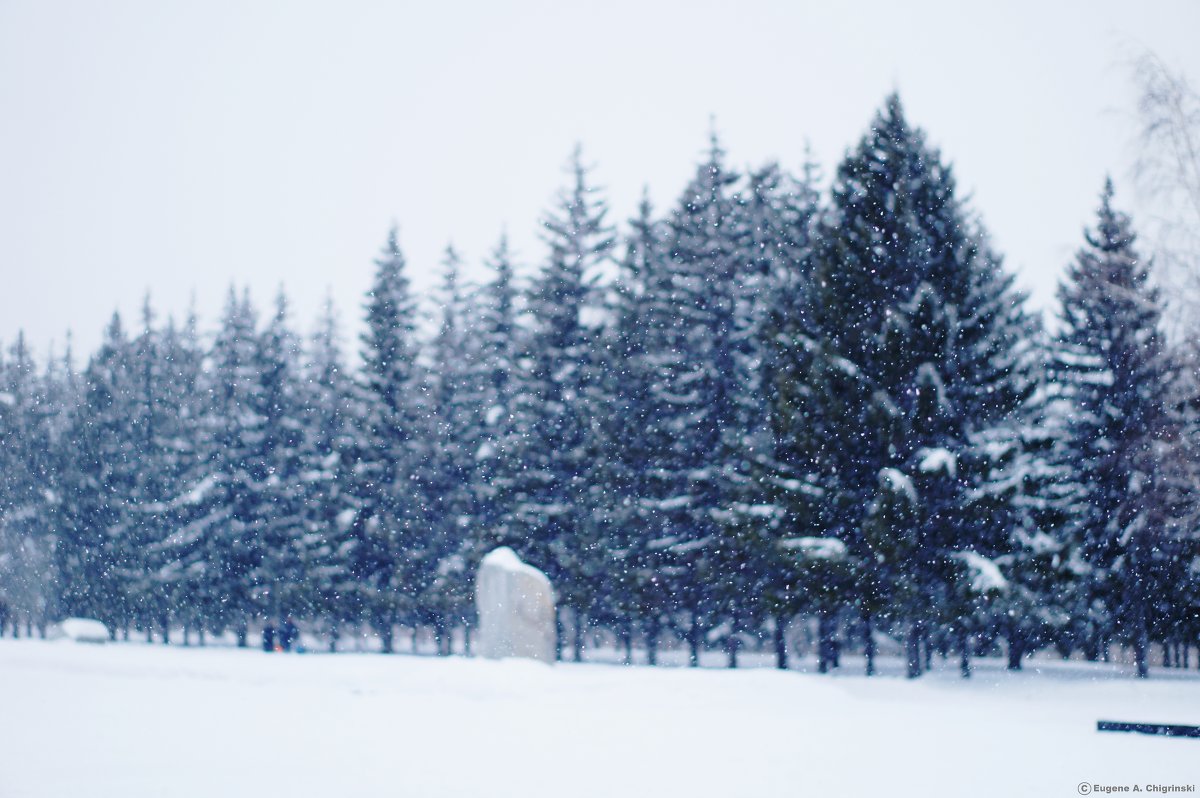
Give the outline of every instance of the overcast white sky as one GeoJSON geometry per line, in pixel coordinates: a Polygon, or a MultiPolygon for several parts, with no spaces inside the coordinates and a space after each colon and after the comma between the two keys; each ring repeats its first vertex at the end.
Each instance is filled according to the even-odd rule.
{"type": "Polygon", "coordinates": [[[1128,181],[1133,97],[1123,57],[1150,46],[1170,64],[1200,78],[1200,2],[651,2],[374,3],[362,2],[75,2],[0,0],[0,340],[9,343],[22,328],[41,352],[73,330],[77,354],[90,353],[115,306],[132,321],[147,289],[161,313],[183,314],[194,290],[204,321],[212,325],[229,281],[247,282],[264,308],[281,282],[294,299],[296,321],[307,329],[327,289],[332,289],[348,331],[355,330],[375,254],[395,219],[419,289],[434,285],[441,250],[450,239],[476,263],[506,226],[527,264],[541,258],[535,223],[563,180],[562,166],[575,141],[582,142],[619,220],[630,215],[645,183],[660,207],[674,201],[705,146],[710,114],[715,116],[733,166],[756,165],[771,157],[797,167],[808,139],[828,173],[890,89],[898,87],[911,115],[951,161],[1002,251],[1040,307],[1052,305],[1054,285],[1092,213],[1105,172],[1114,172],[1121,204],[1137,209],[1128,181]]]}

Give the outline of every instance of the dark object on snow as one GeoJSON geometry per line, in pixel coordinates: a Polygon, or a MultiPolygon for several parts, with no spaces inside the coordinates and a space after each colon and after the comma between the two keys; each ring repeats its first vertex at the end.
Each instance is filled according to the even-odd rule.
{"type": "Polygon", "coordinates": [[[1169,724],[1157,724],[1113,721],[1097,721],[1097,731],[1130,732],[1162,736],[1189,737],[1200,738],[1200,727],[1196,726],[1169,724]]]}
{"type": "Polygon", "coordinates": [[[274,650],[275,642],[275,629],[271,624],[264,627],[262,634],[262,646],[264,651],[271,652],[274,650]]]}
{"type": "Polygon", "coordinates": [[[293,643],[297,641],[299,635],[299,631],[293,620],[289,616],[282,624],[279,630],[279,641],[281,648],[285,651],[291,651],[293,643]]]}

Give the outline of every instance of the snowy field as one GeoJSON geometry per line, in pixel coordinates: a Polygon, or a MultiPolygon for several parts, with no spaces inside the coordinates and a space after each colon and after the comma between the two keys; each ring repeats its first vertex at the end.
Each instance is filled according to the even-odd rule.
{"type": "Polygon", "coordinates": [[[523,796],[821,796],[848,795],[1071,796],[1080,784],[1200,784],[1200,740],[1096,733],[1096,719],[1200,724],[1200,674],[1156,670],[1150,682],[1133,681],[1125,667],[1035,661],[1025,673],[1006,674],[995,661],[983,661],[969,684],[958,679],[951,664],[913,683],[890,675],[869,680],[857,675],[859,662],[832,678],[797,672],[572,665],[399,655],[287,655],[223,648],[189,649],[131,644],[91,646],[65,642],[0,640],[0,794],[3,798],[179,796],[523,796]]]}

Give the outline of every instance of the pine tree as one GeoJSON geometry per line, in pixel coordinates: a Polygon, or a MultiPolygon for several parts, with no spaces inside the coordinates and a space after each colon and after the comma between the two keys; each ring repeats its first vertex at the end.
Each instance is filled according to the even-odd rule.
{"type": "Polygon", "coordinates": [[[309,613],[324,618],[328,622],[331,652],[336,650],[344,625],[355,622],[362,616],[352,570],[355,542],[351,526],[355,512],[351,497],[343,489],[350,482],[351,464],[348,458],[353,449],[350,406],[352,383],[344,365],[340,347],[337,317],[331,299],[327,299],[315,332],[311,338],[305,363],[301,415],[303,431],[300,454],[303,493],[302,534],[309,613]]]}
{"type": "Polygon", "coordinates": [[[178,408],[170,404],[169,377],[165,337],[155,326],[155,317],[148,295],[143,302],[141,332],[130,343],[129,361],[131,428],[129,459],[135,464],[130,475],[130,493],[126,497],[131,545],[142,554],[130,578],[131,603],[135,621],[149,634],[156,624],[165,628],[162,618],[169,613],[169,549],[163,545],[174,531],[169,508],[178,490],[172,455],[177,439],[178,408]]]}
{"type": "Polygon", "coordinates": [[[1129,217],[1113,208],[1113,186],[1108,180],[1103,191],[1095,229],[1084,234],[1086,241],[1061,286],[1062,324],[1057,370],[1071,403],[1068,456],[1077,476],[1071,526],[1072,539],[1090,570],[1087,582],[1088,604],[1099,604],[1110,626],[1097,632],[1102,640],[1111,635],[1133,646],[1139,676],[1148,676],[1147,654],[1152,603],[1157,589],[1157,561],[1169,551],[1168,528],[1172,515],[1165,458],[1173,435],[1166,391],[1170,367],[1160,330],[1162,307],[1158,291],[1151,285],[1149,264],[1138,256],[1129,217]]]}
{"type": "Polygon", "coordinates": [[[215,430],[207,456],[216,485],[206,499],[213,508],[206,537],[205,578],[200,597],[207,621],[218,630],[233,628],[239,646],[247,646],[250,620],[261,614],[262,590],[266,584],[261,570],[267,551],[266,528],[270,519],[270,463],[267,456],[267,404],[262,377],[256,312],[247,293],[239,297],[231,286],[211,356],[213,364],[211,422],[215,430]]]}
{"type": "Polygon", "coordinates": [[[906,628],[910,676],[919,675],[936,627],[956,620],[930,613],[940,598],[962,592],[963,570],[954,565],[959,554],[989,558],[1004,553],[1018,516],[1015,501],[1020,485],[1007,468],[1013,452],[990,445],[1012,437],[1032,385],[1019,354],[1033,327],[979,227],[955,196],[954,177],[919,131],[907,125],[898,97],[891,96],[858,146],[840,164],[814,275],[813,337],[803,342],[809,356],[807,389],[818,391],[808,402],[824,439],[815,456],[827,502],[819,514],[828,524],[828,533],[846,542],[860,561],[869,564],[867,584],[879,585],[906,628]]]}
{"type": "MultiPolygon", "coordinates": [[[[29,439],[36,442],[30,470],[40,487],[36,534],[22,550],[20,559],[26,562],[18,568],[31,581],[29,595],[34,598],[29,604],[37,609],[35,622],[43,633],[47,624],[62,616],[59,588],[61,581],[56,566],[56,551],[59,547],[70,497],[65,492],[70,485],[75,453],[70,437],[81,401],[79,376],[74,367],[70,332],[65,350],[61,357],[56,356],[53,346],[38,379],[33,430],[29,430],[29,439]]],[[[0,360],[0,375],[5,370],[0,360]]]]}
{"type": "Polygon", "coordinates": [[[169,324],[163,340],[163,353],[166,364],[166,386],[161,401],[174,412],[163,418],[169,428],[161,429],[170,449],[169,468],[176,487],[167,509],[171,532],[159,545],[155,554],[160,564],[157,574],[158,588],[166,593],[167,614],[158,619],[163,642],[169,642],[172,623],[183,625],[183,644],[190,645],[190,631],[196,630],[202,642],[219,597],[212,593],[210,555],[219,524],[224,522],[225,507],[214,499],[220,476],[214,469],[215,435],[222,429],[215,414],[213,375],[205,373],[206,351],[200,339],[196,314],[193,308],[180,328],[169,324]]]}
{"type": "Polygon", "coordinates": [[[664,456],[673,444],[672,435],[664,421],[670,408],[665,393],[673,356],[669,349],[668,331],[675,315],[663,224],[655,218],[648,195],[643,197],[636,217],[630,221],[618,274],[608,294],[608,321],[598,351],[602,360],[601,377],[595,392],[603,407],[598,434],[603,446],[598,479],[602,486],[604,572],[608,575],[606,589],[596,609],[601,619],[616,630],[630,662],[635,629],[642,628],[651,662],[655,659],[658,634],[669,615],[669,598],[660,571],[663,564],[661,542],[667,531],[658,503],[667,496],[659,470],[670,461],[664,456]]]}
{"type": "Polygon", "coordinates": [[[429,453],[427,382],[418,362],[419,349],[416,337],[417,310],[394,227],[376,263],[376,277],[368,295],[366,329],[362,336],[362,370],[356,409],[357,436],[350,490],[353,497],[354,575],[359,582],[365,614],[382,640],[384,652],[394,651],[394,626],[405,618],[416,621],[416,598],[430,585],[437,562],[431,559],[424,503],[429,453]]]}
{"type": "Polygon", "coordinates": [[[61,470],[72,458],[64,446],[64,426],[70,420],[63,402],[73,396],[69,363],[63,375],[56,374],[55,358],[45,372],[39,372],[22,333],[18,334],[6,363],[0,358],[0,605],[0,637],[8,626],[14,638],[21,634],[21,621],[27,636],[36,625],[43,633],[47,622],[59,609],[55,586],[61,583],[56,560],[61,549],[56,538],[64,487],[61,470]]]}
{"type": "Polygon", "coordinates": [[[312,548],[317,542],[307,536],[304,523],[304,430],[301,416],[304,404],[301,382],[299,341],[288,325],[288,305],[282,287],[276,298],[274,315],[256,341],[256,377],[260,385],[263,421],[260,455],[265,466],[265,477],[260,489],[256,513],[261,527],[262,558],[254,578],[258,615],[264,619],[279,619],[306,614],[313,598],[309,595],[308,568],[316,555],[312,548]]]}
{"type": "MultiPolygon", "coordinates": [[[[743,269],[740,332],[746,339],[740,354],[742,418],[729,442],[741,450],[735,470],[722,572],[732,575],[722,583],[733,613],[743,618],[750,629],[771,628],[777,667],[788,667],[784,631],[792,615],[804,608],[803,596],[825,596],[829,590],[806,588],[813,579],[825,583],[825,572],[807,559],[804,548],[788,548],[788,542],[815,533],[812,515],[814,484],[803,463],[807,422],[790,389],[798,385],[794,371],[805,354],[795,348],[807,331],[814,230],[818,209],[816,166],[809,162],[798,180],[773,163],[751,173],[739,206],[743,269]]],[[[813,610],[822,602],[806,602],[813,610]]]]}
{"type": "Polygon", "coordinates": [[[482,556],[475,531],[481,523],[477,493],[479,452],[485,441],[484,408],[486,385],[478,365],[481,361],[474,320],[460,280],[461,259],[450,245],[445,252],[440,326],[431,348],[432,460],[427,505],[433,531],[431,558],[436,561],[436,573],[420,600],[425,614],[434,627],[440,654],[450,654],[451,628],[468,623],[472,612],[472,572],[482,556]]]}
{"type": "Polygon", "coordinates": [[[519,324],[518,291],[512,254],[506,236],[502,236],[486,264],[493,277],[479,293],[476,305],[479,351],[475,366],[478,372],[474,379],[482,392],[482,440],[477,451],[476,481],[474,491],[480,522],[475,546],[481,554],[501,542],[513,542],[517,536],[514,527],[514,494],[520,488],[521,460],[524,446],[519,424],[523,419],[517,415],[517,397],[524,393],[522,359],[525,331],[519,324]]]}
{"type": "Polygon", "coordinates": [[[531,288],[527,307],[534,323],[528,342],[523,389],[516,409],[520,434],[525,437],[521,486],[514,494],[514,533],[523,538],[517,546],[527,558],[547,572],[564,602],[559,611],[569,608],[574,620],[573,654],[576,661],[582,657],[582,635],[586,617],[595,602],[600,575],[596,566],[599,525],[591,510],[599,504],[593,414],[589,402],[594,387],[596,322],[590,317],[599,309],[600,299],[595,286],[615,240],[606,219],[607,207],[590,183],[578,148],[570,161],[571,182],[543,223],[543,235],[550,251],[546,265],[531,288]]]}
{"type": "Polygon", "coordinates": [[[736,204],[729,188],[738,178],[724,166],[724,153],[714,135],[706,161],[702,163],[668,220],[667,245],[674,313],[668,346],[678,354],[667,380],[675,436],[670,455],[668,494],[659,505],[669,512],[669,540],[664,547],[674,561],[668,568],[678,574],[669,589],[676,597],[692,666],[697,666],[705,628],[717,619],[719,595],[713,588],[723,521],[718,514],[733,499],[729,486],[736,450],[728,445],[741,417],[738,355],[745,338],[739,335],[740,283],[743,263],[736,204]]]}
{"type": "Polygon", "coordinates": [[[190,315],[181,329],[171,319],[159,335],[152,373],[156,385],[152,392],[157,415],[153,438],[160,483],[159,499],[155,508],[156,530],[150,549],[145,584],[150,596],[147,602],[150,617],[146,621],[147,636],[153,626],[158,628],[163,643],[169,643],[173,624],[196,625],[197,619],[191,589],[201,566],[194,534],[197,528],[196,506],[202,503],[202,493],[208,477],[205,440],[206,429],[205,398],[202,393],[201,374],[203,353],[197,339],[195,314],[190,315]]]}
{"type": "Polygon", "coordinates": [[[119,315],[114,312],[98,352],[91,359],[83,375],[85,390],[82,407],[70,434],[79,452],[64,489],[73,497],[63,519],[61,544],[58,550],[58,567],[62,580],[62,603],[65,613],[101,619],[115,636],[118,629],[127,629],[133,618],[133,582],[142,570],[142,551],[131,535],[130,499],[136,474],[136,462],[132,459],[134,434],[133,382],[130,366],[130,346],[119,315]]]}

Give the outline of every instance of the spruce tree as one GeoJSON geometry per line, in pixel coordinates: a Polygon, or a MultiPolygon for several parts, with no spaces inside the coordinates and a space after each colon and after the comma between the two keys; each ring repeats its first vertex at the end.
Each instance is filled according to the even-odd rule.
{"type": "Polygon", "coordinates": [[[270,464],[267,454],[267,402],[263,386],[256,312],[246,291],[240,297],[231,286],[211,354],[212,370],[211,418],[214,429],[207,457],[215,485],[204,501],[213,510],[206,517],[205,576],[200,595],[207,621],[218,631],[233,628],[239,646],[247,646],[250,621],[261,613],[262,590],[267,584],[261,569],[267,552],[266,528],[270,519],[270,464]]]}
{"type": "Polygon", "coordinates": [[[311,614],[324,618],[328,626],[330,651],[336,651],[344,626],[356,622],[361,616],[352,570],[354,542],[351,525],[355,512],[351,497],[345,491],[352,469],[353,433],[349,404],[352,384],[343,362],[336,312],[331,299],[327,298],[315,331],[311,337],[305,357],[301,415],[303,434],[300,452],[303,503],[302,524],[305,559],[304,571],[311,614]]]}
{"type": "Polygon", "coordinates": [[[402,620],[416,621],[416,597],[426,590],[436,566],[429,550],[429,531],[424,504],[429,452],[427,381],[418,361],[419,347],[416,339],[417,309],[394,227],[378,259],[374,282],[368,295],[366,329],[361,338],[363,366],[356,398],[357,441],[351,458],[354,463],[349,491],[353,497],[354,573],[359,583],[365,615],[380,636],[384,652],[394,651],[394,626],[402,620]]]}
{"type": "Polygon", "coordinates": [[[179,329],[169,324],[162,344],[168,375],[163,402],[175,411],[167,420],[176,427],[177,439],[171,441],[171,472],[177,487],[167,513],[173,526],[172,532],[162,542],[156,555],[162,563],[160,585],[169,600],[168,613],[159,621],[163,642],[168,642],[171,622],[183,625],[183,644],[189,645],[193,629],[203,639],[219,597],[211,591],[209,557],[218,525],[224,521],[224,505],[214,500],[219,486],[219,475],[214,468],[215,437],[222,428],[216,416],[214,374],[205,371],[206,350],[200,337],[196,312],[192,309],[179,329]]]}
{"type": "Polygon", "coordinates": [[[178,490],[172,460],[172,449],[178,439],[174,429],[179,409],[169,404],[168,376],[164,335],[155,325],[155,317],[148,295],[143,302],[141,331],[130,343],[130,458],[136,465],[132,470],[128,495],[129,533],[133,547],[141,552],[141,557],[129,581],[135,621],[152,636],[151,630],[168,614],[170,563],[165,557],[170,551],[162,545],[174,531],[168,509],[178,490]]]}
{"type": "Polygon", "coordinates": [[[1033,385],[1018,354],[1033,330],[1016,293],[978,225],[956,196],[952,171],[906,120],[898,98],[891,96],[859,144],[839,166],[813,280],[812,338],[803,342],[808,358],[809,389],[819,391],[810,403],[824,438],[815,455],[826,500],[819,516],[829,524],[828,533],[846,542],[884,594],[906,632],[911,677],[920,674],[936,626],[952,620],[929,613],[940,598],[961,589],[962,570],[952,565],[959,552],[990,558],[1005,552],[1018,517],[1015,501],[1019,487],[1002,456],[1012,453],[989,444],[1011,436],[1033,385]]]}
{"type": "Polygon", "coordinates": [[[431,347],[432,457],[427,506],[432,530],[432,559],[437,563],[434,577],[421,598],[422,609],[434,627],[440,654],[450,654],[451,629],[468,624],[472,613],[472,573],[481,556],[475,531],[480,522],[477,490],[479,452],[485,441],[483,402],[487,385],[478,366],[481,356],[474,319],[460,279],[461,260],[451,245],[445,252],[439,329],[431,347]]]}
{"type": "Polygon", "coordinates": [[[131,537],[130,497],[136,474],[132,460],[134,432],[130,422],[134,418],[132,377],[130,367],[130,345],[119,315],[114,312],[98,352],[91,358],[83,376],[85,387],[83,405],[71,432],[79,453],[66,489],[74,498],[64,518],[62,544],[58,552],[64,610],[71,614],[97,618],[106,623],[114,637],[119,629],[126,629],[133,618],[133,581],[141,571],[142,550],[131,537]]]}
{"type": "Polygon", "coordinates": [[[211,482],[205,457],[208,426],[202,380],[203,353],[198,339],[194,314],[190,314],[181,328],[170,319],[159,337],[156,374],[159,385],[154,395],[159,415],[155,428],[156,447],[162,482],[162,498],[157,509],[158,522],[147,585],[153,593],[151,616],[146,629],[158,628],[163,643],[170,643],[172,625],[196,626],[198,619],[192,591],[201,566],[196,533],[206,527],[196,508],[203,505],[203,491],[211,482]]]}
{"type": "MultiPolygon", "coordinates": [[[[790,374],[796,366],[795,342],[806,330],[814,238],[813,233],[818,211],[815,165],[807,163],[799,180],[772,163],[749,174],[738,208],[743,269],[739,332],[745,339],[739,353],[742,415],[729,444],[734,457],[721,570],[730,575],[722,584],[728,609],[751,631],[771,630],[778,668],[788,667],[784,633],[791,616],[803,608],[802,595],[815,596],[829,591],[809,591],[800,583],[821,572],[809,567],[803,548],[787,548],[787,541],[815,534],[811,513],[813,483],[801,465],[805,419],[792,397],[781,394],[797,384],[790,374]]],[[[736,645],[729,646],[731,659],[736,656],[736,645]]],[[[815,610],[818,602],[807,602],[815,610]]]]}
{"type": "MultiPolygon", "coordinates": [[[[6,361],[0,358],[0,602],[4,602],[0,620],[0,637],[6,626],[14,637],[31,634],[35,626],[44,631],[48,617],[61,609],[54,587],[63,582],[56,567],[71,539],[58,528],[64,491],[74,485],[64,483],[61,471],[73,461],[69,449],[64,449],[63,422],[69,420],[55,395],[69,396],[70,369],[60,382],[51,370],[39,371],[23,334],[19,333],[6,361]]],[[[80,573],[71,573],[71,583],[78,593],[80,573]]]]}
{"type": "Polygon", "coordinates": [[[523,376],[528,372],[521,367],[525,330],[519,323],[518,291],[513,256],[506,236],[502,236],[486,264],[493,278],[478,292],[475,309],[479,347],[475,381],[482,392],[482,439],[477,454],[476,482],[474,488],[480,523],[475,544],[481,554],[502,541],[512,542],[515,538],[514,523],[514,492],[519,489],[524,440],[518,423],[528,419],[517,414],[517,397],[525,392],[523,376]]]}
{"type": "Polygon", "coordinates": [[[304,527],[304,431],[301,418],[304,401],[301,382],[300,343],[288,324],[288,303],[281,287],[275,301],[275,312],[257,339],[255,375],[261,386],[263,423],[260,450],[266,476],[260,490],[258,510],[263,555],[254,578],[259,616],[266,621],[306,614],[311,602],[307,573],[317,542],[307,536],[304,527]]]}
{"type": "Polygon", "coordinates": [[[597,438],[593,430],[594,408],[589,405],[595,383],[597,313],[601,300],[595,284],[615,242],[607,218],[607,205],[590,182],[578,148],[570,161],[571,182],[543,223],[543,237],[549,248],[549,258],[530,290],[528,309],[533,323],[527,347],[523,389],[515,409],[521,434],[525,437],[521,485],[514,497],[514,532],[523,539],[517,546],[531,561],[546,570],[562,599],[560,610],[569,609],[573,619],[573,657],[582,658],[583,628],[598,593],[600,574],[597,568],[599,526],[590,509],[598,505],[599,482],[595,479],[597,438]]]}
{"type": "Polygon", "coordinates": [[[1105,183],[1095,229],[1085,232],[1085,241],[1059,290],[1063,319],[1056,373],[1071,403],[1067,456],[1076,475],[1071,530],[1072,541],[1089,567],[1086,583],[1088,604],[1099,604],[1108,624],[1097,632],[1101,639],[1113,636],[1133,647],[1139,676],[1148,676],[1147,652],[1152,605],[1157,589],[1157,560],[1169,551],[1168,532],[1173,513],[1165,458],[1173,436],[1167,389],[1171,367],[1160,330],[1162,305],[1157,289],[1151,284],[1149,262],[1139,257],[1129,216],[1114,209],[1112,180],[1105,183]]]}
{"type": "Polygon", "coordinates": [[[658,635],[670,612],[670,600],[660,573],[664,565],[661,541],[668,532],[658,503],[667,497],[660,470],[671,462],[667,455],[673,443],[665,385],[674,357],[669,348],[668,331],[674,319],[673,290],[666,262],[665,227],[654,215],[648,196],[644,196],[630,225],[619,270],[608,296],[608,321],[599,350],[603,366],[597,392],[605,409],[599,420],[603,468],[598,478],[602,486],[606,588],[598,608],[604,621],[615,629],[629,662],[636,630],[641,629],[652,664],[655,658],[658,635]]]}
{"type": "Polygon", "coordinates": [[[705,628],[716,622],[720,597],[714,587],[724,519],[718,515],[733,497],[730,486],[737,449],[730,444],[742,415],[739,352],[746,339],[738,333],[743,260],[740,256],[741,231],[731,187],[738,177],[724,165],[724,153],[714,134],[706,160],[698,168],[668,220],[667,246],[674,310],[668,345],[679,354],[667,379],[675,434],[668,471],[671,484],[659,507],[670,512],[670,540],[665,547],[673,562],[669,569],[678,575],[670,588],[678,602],[691,665],[697,667],[705,628]]]}

